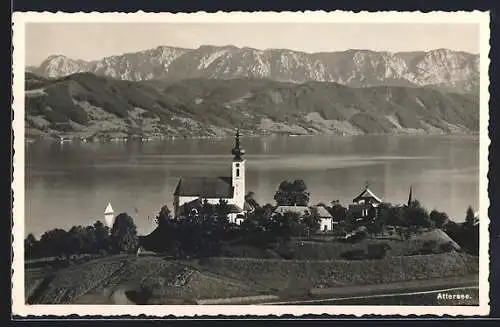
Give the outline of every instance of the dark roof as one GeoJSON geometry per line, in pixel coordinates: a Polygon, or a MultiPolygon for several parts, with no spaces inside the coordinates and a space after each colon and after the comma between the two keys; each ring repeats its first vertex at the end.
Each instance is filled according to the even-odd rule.
{"type": "Polygon", "coordinates": [[[227,212],[230,213],[240,213],[244,211],[241,208],[234,204],[228,204],[227,207],[227,212]]]}
{"type": "Polygon", "coordinates": [[[274,212],[275,213],[284,214],[288,212],[289,212],[301,215],[310,214],[310,208],[306,206],[277,206],[274,212]]]}
{"type": "Polygon", "coordinates": [[[233,196],[232,177],[189,177],[187,178],[181,178],[178,183],[173,196],[198,196],[202,198],[232,198],[233,196]]]}
{"type": "Polygon", "coordinates": [[[255,209],[248,201],[247,201],[244,202],[244,206],[243,210],[246,211],[251,211],[255,209]]]}

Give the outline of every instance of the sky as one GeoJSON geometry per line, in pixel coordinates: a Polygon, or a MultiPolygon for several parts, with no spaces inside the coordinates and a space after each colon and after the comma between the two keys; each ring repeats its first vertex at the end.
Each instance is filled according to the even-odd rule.
{"type": "Polygon", "coordinates": [[[26,28],[26,65],[38,65],[50,55],[61,54],[74,59],[97,60],[104,57],[154,48],[161,45],[188,48],[197,48],[201,45],[231,45],[261,49],[276,48],[310,52],[321,52],[342,51],[350,49],[364,49],[393,52],[406,51],[425,51],[442,48],[479,54],[479,25],[470,23],[466,24],[392,23],[383,24],[379,23],[306,23],[181,23],[27,23],[26,28]]]}

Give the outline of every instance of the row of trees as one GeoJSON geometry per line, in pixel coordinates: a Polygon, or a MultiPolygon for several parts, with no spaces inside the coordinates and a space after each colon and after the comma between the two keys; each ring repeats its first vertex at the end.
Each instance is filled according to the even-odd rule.
{"type": "MultiPolygon", "coordinates": [[[[31,233],[25,240],[25,253],[28,258],[59,256],[68,257],[73,254],[133,252],[137,250],[140,244],[149,249],[160,252],[172,251],[175,255],[196,256],[218,255],[224,242],[237,240],[258,246],[298,236],[306,236],[316,233],[320,228],[320,218],[315,209],[311,208],[302,214],[295,212],[275,213],[275,205],[267,204],[261,207],[255,199],[253,192],[246,195],[246,201],[255,209],[247,214],[242,224],[237,228],[228,221],[229,209],[227,201],[220,200],[218,204],[213,205],[203,200],[185,207],[180,219],[173,219],[170,211],[167,206],[162,207],[156,218],[158,228],[150,235],[138,238],[136,227],[132,218],[124,213],[117,216],[110,231],[100,220],[90,226],[75,226],[68,230],[56,229],[44,233],[38,241],[31,233]]],[[[459,244],[473,253],[478,252],[478,232],[474,225],[474,213],[470,207],[467,213],[466,223],[458,224],[451,222],[445,213],[434,210],[429,213],[418,201],[414,201],[408,206],[394,206],[384,203],[379,207],[376,219],[369,221],[356,221],[338,201],[332,201],[331,205],[318,204],[326,209],[344,230],[354,230],[362,225],[371,233],[381,233],[387,225],[403,227],[398,229],[403,239],[412,230],[424,227],[430,228],[434,227],[442,228],[459,244]]],[[[274,197],[277,206],[309,206],[310,195],[303,180],[282,181],[274,197]]]]}
{"type": "Polygon", "coordinates": [[[67,259],[72,255],[83,254],[95,254],[116,253],[131,252],[136,251],[139,245],[136,226],[132,218],[123,212],[116,217],[111,230],[100,221],[96,221],[93,225],[87,226],[73,226],[67,231],[63,229],[55,229],[45,232],[38,241],[33,234],[29,234],[25,239],[24,243],[25,249],[25,257],[31,259],[45,257],[63,257],[67,259]]]}

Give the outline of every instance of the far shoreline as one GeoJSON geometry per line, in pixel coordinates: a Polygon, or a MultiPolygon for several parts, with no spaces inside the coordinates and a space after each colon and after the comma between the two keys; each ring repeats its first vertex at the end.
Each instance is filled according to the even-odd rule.
{"type": "MultiPolygon", "coordinates": [[[[25,130],[24,136],[25,142],[33,142],[38,140],[45,141],[59,141],[62,143],[71,142],[74,140],[85,143],[124,143],[137,141],[142,143],[147,142],[169,141],[182,140],[219,140],[230,139],[234,136],[232,134],[204,136],[198,136],[194,135],[186,136],[178,136],[174,135],[162,136],[128,136],[113,137],[117,132],[105,134],[101,137],[89,136],[83,136],[77,133],[73,133],[53,135],[33,135],[25,130]]],[[[347,138],[358,137],[382,136],[391,137],[452,137],[479,138],[481,133],[479,132],[468,133],[464,132],[438,133],[411,133],[402,132],[398,133],[370,133],[348,134],[316,133],[303,134],[285,133],[253,134],[242,134],[242,138],[248,139],[253,138],[273,138],[278,137],[282,138],[305,137],[343,137],[347,138]]],[[[126,133],[118,132],[123,135],[126,133]]]]}

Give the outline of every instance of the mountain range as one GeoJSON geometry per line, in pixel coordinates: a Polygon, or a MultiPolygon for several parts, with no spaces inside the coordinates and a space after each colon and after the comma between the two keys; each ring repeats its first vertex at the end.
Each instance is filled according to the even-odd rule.
{"type": "MultiPolygon", "coordinates": [[[[443,92],[431,87],[388,86],[352,87],[333,82],[306,81],[301,83],[261,78],[208,79],[203,77],[178,79],[168,79],[138,78],[146,71],[145,67],[128,80],[118,79],[89,72],[82,72],[55,78],[49,78],[30,73],[25,73],[25,97],[26,127],[29,135],[50,135],[66,133],[84,136],[104,136],[137,134],[151,136],[157,134],[180,137],[225,136],[233,133],[234,126],[239,126],[245,134],[260,135],[274,133],[297,134],[335,134],[346,135],[374,133],[468,133],[477,131],[479,126],[479,98],[477,94],[443,92]]],[[[199,70],[195,69],[186,69],[185,75],[199,70]]],[[[175,66],[172,60],[167,73],[175,66]]],[[[150,66],[152,72],[161,73],[150,66]]],[[[125,68],[125,64],[120,74],[125,74],[125,68]]],[[[56,74],[54,70],[50,70],[52,75],[56,74]]]]}
{"type": "Polygon", "coordinates": [[[189,49],[165,46],[138,52],[112,56],[92,61],[77,60],[60,55],[51,55],[37,67],[27,67],[27,71],[49,78],[58,78],[81,72],[88,72],[117,79],[133,81],[155,80],[176,81],[199,78],[212,79],[268,79],[280,82],[303,83],[315,81],[320,82],[331,82],[353,87],[394,86],[435,88],[445,92],[466,93],[477,93],[479,84],[479,55],[443,49],[424,51],[391,53],[366,50],[350,50],[339,52],[308,53],[283,49],[274,49],[260,50],[246,47],[240,48],[233,46],[211,46],[205,45],[195,49],[189,49]]]}

